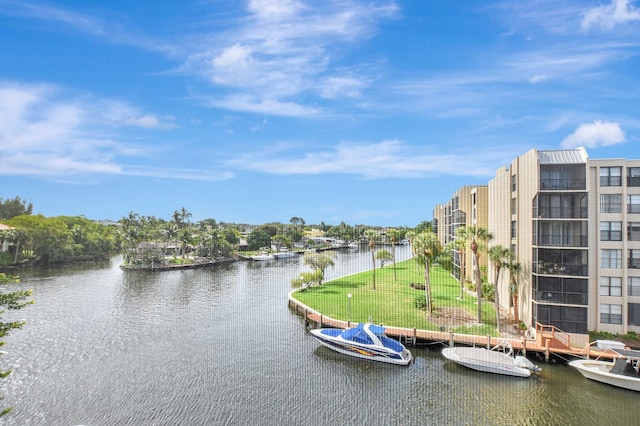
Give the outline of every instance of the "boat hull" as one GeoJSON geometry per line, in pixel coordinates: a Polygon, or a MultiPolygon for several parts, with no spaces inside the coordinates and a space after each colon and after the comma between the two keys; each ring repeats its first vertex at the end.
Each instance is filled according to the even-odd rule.
{"type": "Polygon", "coordinates": [[[412,359],[412,353],[402,347],[403,351],[397,351],[381,346],[360,344],[342,339],[339,334],[343,330],[335,329],[316,329],[309,332],[324,346],[342,354],[348,355],[353,357],[375,361],[399,365],[406,365],[410,363],[412,359]],[[327,334],[333,331],[334,335],[327,334]]]}
{"type": "Polygon", "coordinates": [[[279,259],[292,258],[297,256],[295,253],[291,252],[281,252],[279,253],[274,253],[273,256],[275,259],[279,259]]]}
{"type": "Polygon", "coordinates": [[[614,386],[634,391],[640,392],[640,377],[634,377],[610,373],[610,371],[614,364],[611,362],[595,360],[574,360],[569,363],[569,365],[577,369],[585,378],[614,386]]]}
{"type": "Polygon", "coordinates": [[[493,351],[482,348],[466,347],[453,347],[443,349],[442,353],[445,358],[453,362],[468,368],[483,372],[520,377],[531,377],[531,370],[516,366],[514,358],[501,352],[493,351]]]}

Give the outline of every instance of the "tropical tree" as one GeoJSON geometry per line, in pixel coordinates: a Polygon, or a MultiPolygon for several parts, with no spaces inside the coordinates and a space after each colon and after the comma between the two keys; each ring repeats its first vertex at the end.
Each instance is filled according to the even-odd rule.
{"type": "Polygon", "coordinates": [[[375,247],[375,243],[374,239],[377,234],[377,232],[373,230],[366,230],[364,234],[366,235],[369,240],[369,247],[371,252],[372,264],[372,288],[375,292],[376,288],[376,278],[375,247]]]}
{"type": "Polygon", "coordinates": [[[32,203],[28,203],[24,200],[17,196],[13,199],[9,199],[5,200],[2,198],[0,198],[0,220],[2,219],[7,220],[17,216],[24,215],[31,215],[33,211],[33,207],[32,203]]]}
{"type": "Polygon", "coordinates": [[[386,249],[382,249],[377,251],[375,257],[380,263],[380,268],[383,268],[385,264],[386,264],[392,261],[395,263],[395,258],[393,254],[387,250],[386,249]]]}
{"type": "Polygon", "coordinates": [[[518,262],[515,254],[513,251],[509,251],[508,259],[505,267],[509,270],[510,274],[510,284],[509,288],[512,299],[514,310],[514,319],[516,323],[519,323],[519,316],[518,301],[519,289],[518,278],[522,270],[522,265],[518,262]]]}
{"type": "Polygon", "coordinates": [[[247,237],[247,244],[251,250],[255,250],[264,247],[270,247],[271,243],[271,238],[267,232],[261,229],[255,228],[247,237]]]}
{"type": "Polygon", "coordinates": [[[296,288],[305,286],[301,291],[303,291],[310,287],[315,283],[320,285],[324,278],[323,270],[318,269],[314,269],[313,271],[306,271],[302,272],[299,276],[291,280],[291,285],[296,288]]]}
{"type": "MultiPolygon", "coordinates": [[[[23,308],[35,302],[30,298],[32,293],[30,289],[25,291],[0,292],[0,315],[5,312],[6,309],[17,310],[23,308]]],[[[6,322],[0,321],[0,339],[9,334],[12,329],[18,329],[23,327],[25,323],[22,321],[16,321],[6,322]]],[[[4,273],[0,273],[0,285],[19,283],[19,278],[14,276],[5,275],[4,273]]],[[[4,371],[0,371],[0,378],[4,378],[10,374],[12,370],[8,370],[4,371]]],[[[10,407],[0,410],[0,416],[4,415],[11,411],[10,407]]],[[[0,347],[6,344],[5,340],[0,340],[0,347]]]]}
{"type": "Polygon", "coordinates": [[[431,295],[430,266],[432,259],[437,256],[441,249],[441,245],[437,235],[430,231],[425,231],[418,234],[413,238],[412,245],[417,262],[424,268],[425,286],[425,297],[428,311],[432,314],[433,308],[433,303],[431,295]]]}
{"type": "Polygon", "coordinates": [[[294,217],[296,216],[290,218],[290,222],[292,226],[289,228],[290,238],[294,243],[298,242],[302,239],[303,235],[303,231],[305,224],[304,218],[294,217]]]}
{"type": "Polygon", "coordinates": [[[390,239],[392,246],[392,257],[393,263],[394,277],[394,281],[397,281],[396,262],[395,249],[395,245],[398,240],[400,236],[400,231],[394,228],[390,228],[392,229],[387,230],[387,235],[390,239]]]}
{"type": "Polygon", "coordinates": [[[500,273],[502,268],[508,260],[509,255],[512,251],[500,245],[496,245],[489,248],[489,257],[494,267],[494,301],[496,313],[496,328],[499,334],[500,328],[500,316],[499,293],[499,285],[500,273]]]}
{"type": "Polygon", "coordinates": [[[318,285],[322,285],[322,281],[324,280],[324,272],[329,266],[333,267],[335,264],[334,259],[334,255],[327,252],[313,252],[309,251],[304,253],[303,259],[303,263],[309,266],[313,269],[315,274],[319,274],[315,277],[319,279],[313,281],[318,283],[318,285]]]}
{"type": "MultiPolygon", "coordinates": [[[[451,249],[458,253],[459,261],[459,268],[458,273],[460,285],[460,293],[459,298],[462,299],[464,298],[464,285],[466,277],[466,260],[465,251],[467,243],[464,236],[458,236],[458,230],[464,228],[456,228],[456,235],[458,238],[454,239],[451,243],[451,249]]],[[[462,232],[459,233],[462,234],[462,232]]]]}
{"type": "Polygon", "coordinates": [[[478,317],[478,322],[482,322],[482,282],[479,261],[481,248],[482,248],[478,242],[485,243],[493,237],[486,228],[474,225],[461,227],[456,229],[456,235],[468,242],[472,253],[473,265],[473,275],[476,288],[478,305],[477,313],[478,317]]]}

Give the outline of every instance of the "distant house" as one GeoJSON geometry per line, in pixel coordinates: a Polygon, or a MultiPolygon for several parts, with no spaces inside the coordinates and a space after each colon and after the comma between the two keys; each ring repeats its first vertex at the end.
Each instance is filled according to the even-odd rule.
{"type": "MultiPolygon", "coordinates": [[[[8,250],[8,248],[11,244],[10,242],[5,240],[1,240],[0,248],[0,252],[4,252],[8,250]]],[[[7,226],[9,225],[0,224],[0,232],[10,230],[15,228],[9,226],[7,226]]]]}

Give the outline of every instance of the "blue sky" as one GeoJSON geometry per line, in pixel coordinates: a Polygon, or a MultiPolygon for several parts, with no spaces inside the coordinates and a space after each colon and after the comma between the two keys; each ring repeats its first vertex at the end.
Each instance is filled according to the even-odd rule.
{"type": "Polygon", "coordinates": [[[256,224],[301,217],[308,223],[413,226],[432,217],[433,205],[445,202],[462,185],[486,184],[499,168],[530,149],[554,149],[585,146],[591,158],[639,158],[640,111],[640,2],[629,0],[440,1],[332,0],[91,1],[56,1],[0,0],[0,199],[19,197],[33,203],[35,213],[117,220],[131,212],[169,219],[174,211],[185,207],[196,221],[210,217],[219,221],[256,224]]]}

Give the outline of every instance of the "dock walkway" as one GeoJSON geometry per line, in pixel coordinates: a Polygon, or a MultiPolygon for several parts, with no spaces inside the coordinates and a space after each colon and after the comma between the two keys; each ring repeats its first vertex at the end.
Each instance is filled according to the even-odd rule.
{"type": "MultiPolygon", "coordinates": [[[[586,358],[612,359],[615,354],[610,351],[602,351],[588,344],[583,347],[571,346],[570,335],[552,326],[544,325],[537,323],[534,337],[525,337],[515,338],[461,334],[445,331],[423,330],[412,328],[405,328],[385,325],[385,332],[389,337],[393,337],[413,347],[420,342],[439,342],[451,346],[459,345],[492,347],[506,339],[516,351],[520,351],[525,355],[530,352],[536,353],[543,356],[547,362],[552,354],[560,357],[586,358]]],[[[289,295],[288,301],[289,307],[305,318],[305,327],[312,323],[319,327],[349,328],[357,323],[355,322],[340,320],[326,316],[308,307],[293,297],[294,290],[289,295]]]]}

